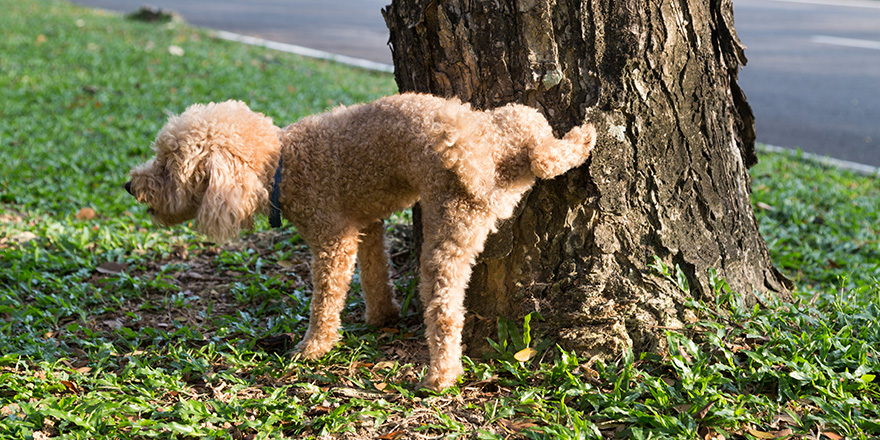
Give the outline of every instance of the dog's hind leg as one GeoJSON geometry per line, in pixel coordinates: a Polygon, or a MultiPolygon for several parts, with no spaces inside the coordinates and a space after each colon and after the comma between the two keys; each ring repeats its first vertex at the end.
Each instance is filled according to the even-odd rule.
{"type": "MultiPolygon", "coordinates": [[[[423,386],[435,390],[441,390],[454,384],[457,378],[463,371],[461,363],[461,345],[465,314],[464,295],[476,257],[481,251],[495,218],[487,214],[468,211],[433,212],[436,206],[423,205],[423,222],[425,238],[421,259],[420,297],[423,306],[430,357],[430,363],[423,386]]],[[[464,203],[453,201],[444,205],[461,209],[464,203]]]]}
{"type": "Polygon", "coordinates": [[[366,304],[366,322],[371,325],[380,326],[392,324],[399,318],[400,309],[393,297],[393,288],[389,278],[389,261],[384,242],[384,225],[381,220],[372,223],[362,230],[361,242],[357,253],[360,276],[366,304]]]}
{"type": "Polygon", "coordinates": [[[592,124],[587,123],[570,131],[561,139],[557,139],[550,134],[544,138],[536,138],[529,147],[529,153],[532,171],[538,178],[545,179],[556,177],[581,164],[586,160],[595,144],[596,140],[596,132],[592,124]]]}
{"type": "Polygon", "coordinates": [[[341,320],[341,314],[354,270],[358,244],[358,231],[354,228],[334,235],[324,234],[325,239],[312,243],[312,266],[313,294],[311,302],[309,327],[302,341],[297,345],[296,350],[307,358],[313,359],[321,357],[329,351],[338,339],[341,320]]]}

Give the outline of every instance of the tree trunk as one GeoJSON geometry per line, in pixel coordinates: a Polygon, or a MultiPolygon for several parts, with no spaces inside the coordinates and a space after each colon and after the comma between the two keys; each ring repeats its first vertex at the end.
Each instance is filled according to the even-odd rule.
{"type": "Polygon", "coordinates": [[[753,113],[737,83],[738,69],[747,61],[734,28],[731,0],[510,0],[488,1],[454,0],[395,0],[383,11],[389,28],[397,83],[401,91],[416,91],[461,98],[482,109],[517,101],[540,109],[560,135],[587,119],[597,127],[598,143],[588,163],[552,181],[540,181],[520,204],[518,214],[490,238],[471,279],[466,302],[469,312],[465,336],[470,355],[483,351],[485,336],[495,336],[494,320],[499,316],[517,320],[536,310],[546,319],[537,330],[566,348],[587,355],[612,356],[629,347],[636,353],[664,349],[664,329],[695,321],[695,315],[683,305],[691,298],[711,300],[715,294],[709,269],[714,269],[747,304],[754,304],[756,292],[771,292],[784,301],[790,300],[791,283],[773,267],[750,205],[750,181],[746,170],[756,162],[753,113]],[[651,268],[655,255],[670,267],[678,266],[686,277],[689,290],[651,268]]]}

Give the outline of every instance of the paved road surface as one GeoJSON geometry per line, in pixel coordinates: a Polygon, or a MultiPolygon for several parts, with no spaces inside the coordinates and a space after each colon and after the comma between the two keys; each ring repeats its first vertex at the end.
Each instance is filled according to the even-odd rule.
{"type": "Polygon", "coordinates": [[[741,39],[748,48],[745,52],[750,61],[740,75],[741,84],[755,113],[758,141],[880,167],[880,1],[853,2],[826,0],[823,4],[797,1],[755,0],[734,0],[735,27],[741,39]]]}
{"type": "Polygon", "coordinates": [[[188,23],[202,27],[222,30],[305,47],[391,65],[391,52],[387,45],[388,31],[380,11],[391,0],[72,0],[73,3],[126,13],[134,11],[146,4],[179,12],[188,23]]]}
{"type": "MultiPolygon", "coordinates": [[[[741,74],[741,83],[755,112],[758,141],[880,167],[880,1],[856,0],[733,0],[737,31],[747,47],[748,64],[741,74]]],[[[388,0],[73,0],[77,3],[129,13],[145,3],[179,11],[190,24],[234,32],[388,64],[391,60],[386,27],[380,11],[388,0]]]]}

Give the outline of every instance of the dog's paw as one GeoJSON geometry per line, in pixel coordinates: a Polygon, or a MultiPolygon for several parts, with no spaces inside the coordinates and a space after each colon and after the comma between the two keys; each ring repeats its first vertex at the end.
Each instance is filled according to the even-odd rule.
{"type": "Polygon", "coordinates": [[[443,377],[435,376],[433,377],[429,377],[419,384],[419,388],[425,388],[435,392],[440,392],[454,385],[457,381],[458,376],[443,377]]]}
{"type": "Polygon", "coordinates": [[[327,342],[318,341],[312,338],[307,338],[300,342],[295,348],[294,353],[306,359],[312,360],[321,358],[331,350],[333,346],[333,341],[327,342]]]}
{"type": "Polygon", "coordinates": [[[460,364],[456,367],[448,369],[437,369],[429,367],[427,375],[423,382],[420,383],[420,387],[429,389],[436,392],[442,391],[456,384],[459,377],[463,374],[463,370],[460,364]]]}
{"type": "Polygon", "coordinates": [[[400,320],[400,306],[394,301],[380,308],[372,307],[367,306],[365,321],[368,325],[378,327],[387,327],[393,325],[400,320]]]}

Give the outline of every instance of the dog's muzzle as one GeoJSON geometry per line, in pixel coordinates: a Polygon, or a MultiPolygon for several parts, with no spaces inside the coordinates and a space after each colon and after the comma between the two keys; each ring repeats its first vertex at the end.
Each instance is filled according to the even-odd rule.
{"type": "Polygon", "coordinates": [[[126,190],[129,194],[133,195],[131,188],[131,181],[129,181],[124,184],[125,191],[126,190]]]}

